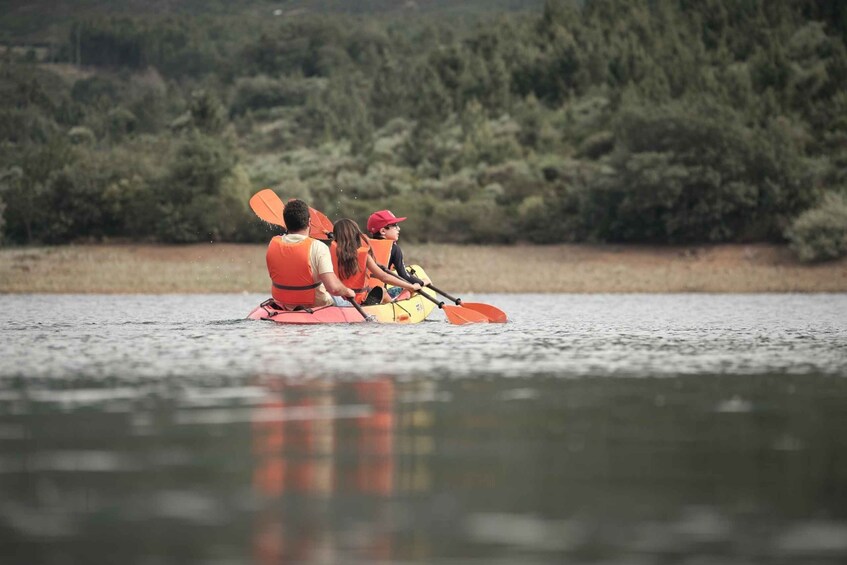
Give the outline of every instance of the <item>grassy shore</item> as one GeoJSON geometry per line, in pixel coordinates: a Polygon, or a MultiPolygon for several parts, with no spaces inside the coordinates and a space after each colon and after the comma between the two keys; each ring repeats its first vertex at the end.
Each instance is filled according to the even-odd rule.
{"type": "MultiPolygon", "coordinates": [[[[700,247],[593,246],[581,245],[529,246],[472,246],[403,244],[407,263],[421,263],[439,287],[458,293],[480,292],[575,293],[666,292],[847,292],[847,259],[811,266],[798,263],[785,247],[765,245],[728,245],[700,247]]],[[[0,293],[223,293],[236,292],[269,293],[269,284],[264,262],[265,245],[201,244],[182,246],[146,245],[107,245],[11,248],[0,249],[0,293]]]]}

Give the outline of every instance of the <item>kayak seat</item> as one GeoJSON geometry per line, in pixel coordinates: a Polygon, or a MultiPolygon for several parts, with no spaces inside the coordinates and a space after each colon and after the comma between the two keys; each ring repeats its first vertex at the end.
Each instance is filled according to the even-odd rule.
{"type": "Polygon", "coordinates": [[[310,313],[314,313],[311,308],[300,305],[289,307],[284,305],[280,305],[271,298],[261,303],[260,307],[265,310],[269,317],[273,317],[283,312],[300,311],[304,311],[310,313]]]}
{"type": "Polygon", "coordinates": [[[384,296],[384,291],[383,287],[373,287],[369,292],[362,304],[366,306],[373,305],[381,304],[384,296]]]}

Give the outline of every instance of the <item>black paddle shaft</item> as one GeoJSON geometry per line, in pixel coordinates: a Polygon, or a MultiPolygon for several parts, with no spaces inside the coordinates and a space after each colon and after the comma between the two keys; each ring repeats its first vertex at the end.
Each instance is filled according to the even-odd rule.
{"type": "Polygon", "coordinates": [[[444,302],[440,301],[437,300],[424,292],[420,292],[417,294],[424,297],[434,303],[440,308],[438,309],[443,309],[445,305],[444,302]]]}
{"type": "MultiPolygon", "coordinates": [[[[430,283],[426,285],[426,286],[453,302],[457,305],[461,305],[462,301],[460,298],[455,298],[443,291],[439,289],[430,283]]],[[[409,269],[410,274],[415,275],[415,270],[412,268],[409,269]]],[[[443,305],[443,303],[440,303],[439,307],[441,308],[443,305]]],[[[436,304],[439,304],[437,301],[436,304]]]]}
{"type": "Polygon", "coordinates": [[[426,285],[439,294],[445,297],[453,302],[457,305],[461,305],[462,301],[461,298],[455,298],[443,291],[439,289],[431,284],[426,285]]]}
{"type": "Polygon", "coordinates": [[[356,303],[355,299],[347,299],[352,305],[361,315],[365,322],[369,322],[372,321],[371,317],[366,313],[358,303],[356,303]]]}

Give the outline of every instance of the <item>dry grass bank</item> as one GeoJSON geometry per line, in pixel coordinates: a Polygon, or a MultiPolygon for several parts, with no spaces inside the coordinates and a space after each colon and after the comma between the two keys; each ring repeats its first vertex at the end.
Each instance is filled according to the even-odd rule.
{"type": "MultiPolygon", "coordinates": [[[[700,247],[591,246],[581,245],[528,246],[403,245],[408,262],[421,263],[439,287],[454,292],[554,292],[569,293],[679,292],[847,292],[847,259],[811,267],[797,262],[785,247],[764,245],[729,245],[700,247]]],[[[0,249],[0,293],[144,293],[269,292],[264,260],[265,245],[199,244],[186,246],[108,245],[0,249]]]]}

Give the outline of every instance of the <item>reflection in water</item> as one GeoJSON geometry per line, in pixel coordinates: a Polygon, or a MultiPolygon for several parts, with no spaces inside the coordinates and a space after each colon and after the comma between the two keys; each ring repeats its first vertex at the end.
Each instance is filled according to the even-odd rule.
{"type": "MultiPolygon", "coordinates": [[[[268,394],[256,410],[252,425],[255,457],[254,486],[261,497],[263,507],[258,511],[253,553],[257,563],[299,562],[332,551],[332,537],[323,523],[327,515],[315,525],[298,518],[299,512],[292,518],[289,506],[309,505],[313,508],[329,508],[325,501],[334,497],[363,496],[385,499],[394,493],[394,382],[386,377],[339,386],[330,381],[311,383],[287,383],[281,379],[264,379],[268,394]],[[308,503],[286,501],[286,494],[308,503]],[[343,419],[332,417],[339,414],[351,416],[343,419]]],[[[359,532],[355,549],[371,562],[383,562],[391,558],[391,540],[386,527],[359,532]]],[[[383,520],[378,515],[367,517],[376,522],[383,520]]]]}
{"type": "Polygon", "coordinates": [[[847,437],[847,380],[826,376],[733,376],[700,378],[458,379],[293,380],[268,376],[241,382],[148,383],[131,396],[123,386],[99,389],[87,382],[20,382],[0,395],[0,563],[177,563],[311,563],[570,562],[645,563],[694,559],[725,563],[827,563],[847,559],[847,437]]]}

